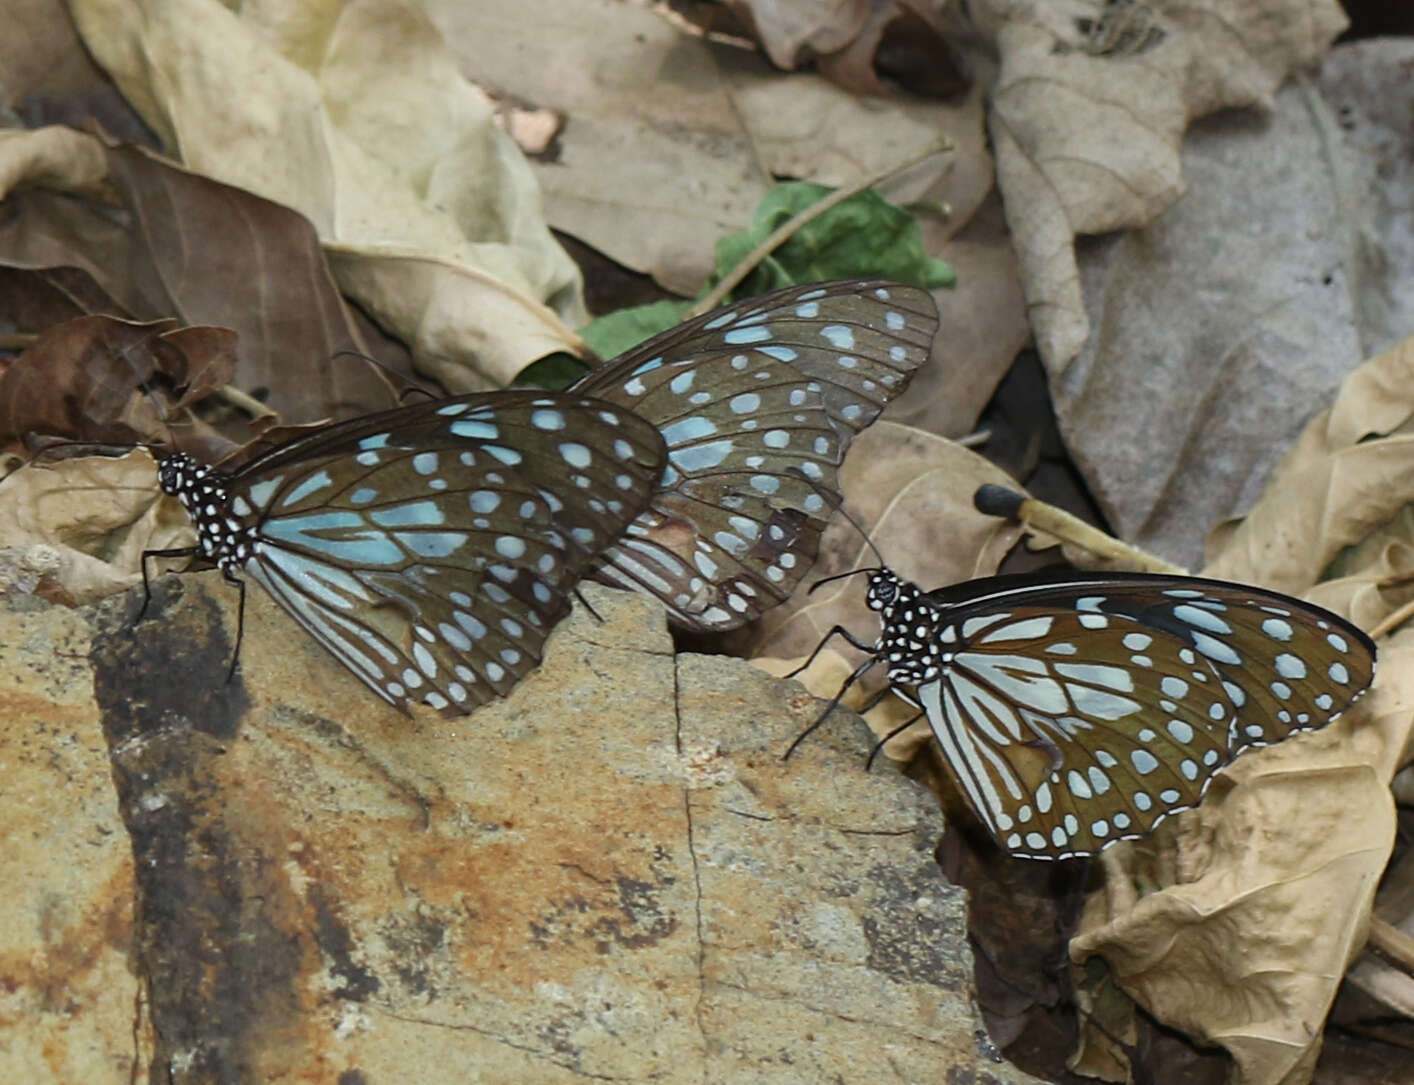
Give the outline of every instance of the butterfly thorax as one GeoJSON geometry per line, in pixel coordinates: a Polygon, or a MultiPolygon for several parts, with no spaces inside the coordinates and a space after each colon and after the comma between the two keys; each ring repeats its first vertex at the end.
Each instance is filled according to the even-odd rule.
{"type": "Polygon", "coordinates": [[[888,664],[888,677],[891,682],[916,686],[937,677],[941,664],[941,650],[937,632],[939,613],[937,607],[930,603],[915,584],[903,580],[887,568],[871,573],[867,598],[868,605],[880,614],[881,630],[876,654],[888,664]]]}
{"type": "Polygon", "coordinates": [[[228,473],[198,462],[185,453],[174,453],[162,458],[159,465],[159,483],[164,492],[178,499],[192,521],[197,532],[199,552],[225,572],[231,572],[241,567],[250,555],[250,529],[232,514],[229,487],[231,477],[228,473]]]}

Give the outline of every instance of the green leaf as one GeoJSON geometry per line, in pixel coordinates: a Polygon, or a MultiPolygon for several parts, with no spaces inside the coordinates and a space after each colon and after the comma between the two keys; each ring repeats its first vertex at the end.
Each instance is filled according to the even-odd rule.
{"type": "Polygon", "coordinates": [[[692,305],[690,301],[667,299],[617,311],[598,318],[582,329],[579,333],[602,358],[609,359],[680,322],[692,305]]]}
{"type": "MultiPolygon", "coordinates": [[[[853,195],[810,222],[767,257],[732,293],[733,300],[761,294],[780,287],[832,279],[882,277],[931,289],[954,286],[956,277],[949,264],[926,255],[919,226],[909,213],[867,190],[853,195]]],[[[786,182],[772,188],[759,205],[747,230],[721,238],[716,245],[716,271],[698,296],[706,293],[780,225],[828,195],[833,189],[813,182],[786,182]]],[[[579,332],[600,357],[609,359],[680,322],[692,302],[667,300],[613,312],[593,321],[579,332]]],[[[527,380],[545,387],[557,387],[530,375],[542,364],[537,363],[523,372],[517,384],[527,380]]]]}
{"type": "MultiPolygon", "coordinates": [[[[921,230],[912,216],[869,190],[853,195],[810,222],[774,250],[734,293],[734,297],[751,296],[784,286],[832,279],[880,276],[932,289],[955,285],[955,274],[946,262],[929,257],[923,249],[921,230]]],[[[722,238],[716,245],[717,274],[712,279],[715,284],[783,223],[827,196],[833,189],[812,182],[788,182],[775,186],[763,199],[748,230],[722,238]]]]}

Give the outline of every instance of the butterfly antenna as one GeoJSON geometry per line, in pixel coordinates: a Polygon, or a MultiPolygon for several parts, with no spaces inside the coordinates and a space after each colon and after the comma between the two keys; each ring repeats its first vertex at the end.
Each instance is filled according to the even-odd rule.
{"type": "Polygon", "coordinates": [[[850,513],[844,504],[843,496],[822,487],[797,467],[791,467],[787,471],[804,480],[829,505],[843,517],[845,521],[853,527],[873,553],[878,562],[878,566],[874,568],[863,568],[819,579],[813,582],[807,591],[808,595],[825,584],[862,573],[872,573],[888,567],[882,555],[867,533],[860,524],[850,513]]]}
{"type": "Polygon", "coordinates": [[[107,455],[120,456],[137,448],[144,448],[152,451],[160,447],[154,443],[139,442],[131,445],[100,442],[58,440],[37,449],[28,461],[32,465],[51,453],[84,450],[77,454],[107,455]]]}
{"type": "Polygon", "coordinates": [[[400,387],[397,397],[399,404],[405,404],[410,395],[415,393],[426,397],[429,401],[444,398],[443,394],[425,387],[419,383],[400,373],[378,359],[363,352],[349,348],[345,348],[333,353],[330,358],[351,357],[357,358],[378,369],[391,383],[400,387]]]}

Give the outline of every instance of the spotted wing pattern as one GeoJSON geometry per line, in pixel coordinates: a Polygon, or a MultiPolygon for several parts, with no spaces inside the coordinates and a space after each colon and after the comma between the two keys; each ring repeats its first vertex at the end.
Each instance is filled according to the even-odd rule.
{"type": "Polygon", "coordinates": [[[666,450],[656,428],[624,409],[581,395],[504,392],[433,401],[335,424],[278,448],[231,474],[199,465],[181,453],[163,459],[160,474],[164,489],[181,500],[197,527],[200,554],[233,578],[243,571],[259,583],[314,637],[382,698],[402,709],[417,700],[450,714],[463,713],[507,692],[538,662],[549,630],[570,610],[569,593],[594,559],[643,508],[662,469],[666,450]]]}
{"type": "Polygon", "coordinates": [[[1057,578],[997,577],[925,593],[885,569],[871,575],[870,605],[882,614],[879,660],[886,662],[894,689],[924,710],[957,788],[999,844],[1021,858],[1059,859],[1096,853],[1112,843],[1145,834],[1167,815],[1199,804],[1214,775],[1244,750],[1326,725],[1354,702],[1372,682],[1376,648],[1362,631],[1338,616],[1309,603],[1258,588],[1198,578],[1128,574],[1070,574],[1057,578]]]}
{"type": "Polygon", "coordinates": [[[664,602],[674,623],[689,630],[728,630],[788,597],[815,559],[819,535],[839,498],[837,472],[854,434],[870,424],[927,358],[938,323],[936,307],[926,290],[879,280],[853,280],[786,289],[735,304],[674,328],[612,361],[577,384],[574,389],[626,406],[659,426],[667,443],[669,461],[651,502],[599,564],[600,580],[654,594],[664,602]]]}

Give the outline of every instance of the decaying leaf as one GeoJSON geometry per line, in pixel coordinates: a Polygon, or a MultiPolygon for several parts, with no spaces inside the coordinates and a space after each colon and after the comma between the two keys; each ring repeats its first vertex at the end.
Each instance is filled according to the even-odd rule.
{"type": "Polygon", "coordinates": [[[143,4],[80,1],[70,8],[87,46],[171,152],[191,170],[280,203],[308,217],[324,242],[341,248],[336,270],[344,287],[410,343],[418,363],[439,371],[460,367],[463,388],[505,384],[549,342],[572,351],[574,343],[561,321],[583,322],[578,272],[544,226],[533,177],[513,142],[495,124],[493,103],[464,79],[438,31],[414,6],[382,1],[342,6],[327,19],[267,19],[263,9],[234,9],[200,0],[175,0],[155,14],[143,4]],[[508,306],[522,315],[518,321],[501,320],[508,306]],[[408,259],[417,261],[418,275],[403,275],[408,259]]]}
{"type": "MultiPolygon", "coordinates": [[[[1394,811],[1388,783],[1405,755],[1414,721],[1414,629],[1381,639],[1379,665],[1372,691],[1330,727],[1242,757],[1220,776],[1201,807],[1165,825],[1151,846],[1122,845],[1109,854],[1107,888],[1090,900],[1080,934],[1070,943],[1073,960],[1102,954],[1119,984],[1159,1020],[1232,1053],[1241,1082],[1305,1081],[1320,1050],[1320,1031],[1344,970],[1363,943],[1374,892],[1394,840],[1394,811]],[[1166,885],[1165,889],[1138,897],[1135,886],[1166,885]]],[[[1304,595],[1339,548],[1351,544],[1414,499],[1414,472],[1398,467],[1407,457],[1405,429],[1414,410],[1409,343],[1368,361],[1347,380],[1331,409],[1309,425],[1246,520],[1213,534],[1214,557],[1204,574],[1270,585],[1304,595]]],[[[1323,604],[1354,614],[1368,627],[1392,609],[1377,587],[1390,562],[1388,546],[1367,551],[1368,562],[1309,594],[1323,604]]]]}
{"type": "Polygon", "coordinates": [[[1051,384],[1057,417],[1071,452],[1117,535],[1190,567],[1201,565],[1201,538],[1208,526],[1251,506],[1274,464],[1367,352],[1357,314],[1368,304],[1339,285],[1354,265],[1349,239],[1370,231],[1362,190],[1346,180],[1346,147],[1335,116],[1309,85],[1284,88],[1270,117],[1230,113],[1195,126],[1186,134],[1183,162],[1191,188],[1183,200],[1143,228],[1087,242],[1081,248],[1081,277],[1089,320],[1099,330],[1051,384]]]}
{"type": "Polygon", "coordinates": [[[1089,333],[1072,246],[1072,236],[1140,226],[1162,212],[1184,191],[1179,155],[1184,130],[1192,120],[1225,108],[1270,107],[1275,90],[1289,74],[1318,60],[1347,23],[1335,0],[1246,0],[1240,3],[1156,3],[1059,5],[986,3],[972,6],[978,26],[992,34],[1002,62],[989,113],[999,178],[1020,260],[1040,351],[1053,375],[1062,372],[1089,333]]]}
{"type": "MultiPolygon", "coordinates": [[[[69,133],[97,149],[107,163],[106,180],[121,201],[126,214],[62,194],[91,172],[87,160],[71,162],[72,176],[53,178],[59,191],[27,190],[8,197],[14,211],[0,231],[0,261],[39,273],[62,268],[80,268],[131,319],[154,320],[172,317],[189,324],[211,324],[238,334],[236,382],[245,389],[266,389],[268,405],[295,420],[363,413],[390,405],[387,382],[374,366],[334,356],[343,349],[367,354],[367,348],[347,306],[332,283],[316,236],[304,217],[277,204],[179,168],[134,146],[107,146],[93,137],[69,133]]],[[[32,155],[44,155],[48,128],[0,142],[0,160],[9,155],[16,170],[32,155]]]]}
{"type": "Polygon", "coordinates": [[[14,441],[32,433],[67,437],[102,443],[127,444],[163,439],[167,434],[150,396],[143,394],[139,387],[160,372],[179,393],[174,408],[195,402],[230,380],[235,367],[235,334],[227,329],[204,327],[172,328],[167,321],[139,325],[102,316],[87,316],[48,328],[0,377],[0,441],[14,441]]]}
{"type": "Polygon", "coordinates": [[[142,551],[191,545],[193,538],[190,523],[175,503],[161,499],[152,458],[144,449],[119,458],[98,457],[31,463],[10,474],[0,484],[0,531],[5,556],[0,574],[6,588],[16,588],[71,607],[91,603],[141,582],[142,551]]]}

